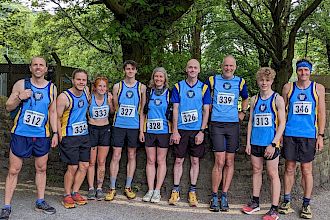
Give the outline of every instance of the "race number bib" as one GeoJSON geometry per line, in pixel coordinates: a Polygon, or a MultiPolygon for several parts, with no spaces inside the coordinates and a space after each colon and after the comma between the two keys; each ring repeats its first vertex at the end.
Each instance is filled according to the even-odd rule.
{"type": "Polygon", "coordinates": [[[109,106],[104,106],[96,107],[94,106],[92,110],[92,118],[94,119],[98,119],[107,118],[109,114],[109,106]]]}
{"type": "Polygon", "coordinates": [[[26,110],[24,114],[23,124],[24,122],[24,124],[36,127],[41,127],[41,126],[43,123],[45,116],[44,114],[35,111],[27,110],[26,110]]]}
{"type": "Polygon", "coordinates": [[[74,135],[79,135],[83,134],[87,131],[88,127],[87,122],[83,121],[84,122],[79,122],[72,124],[73,134],[74,135]]]}
{"type": "Polygon", "coordinates": [[[310,115],[312,111],[312,103],[310,102],[303,101],[299,102],[294,102],[293,107],[293,114],[299,114],[306,115],[310,115]]]}
{"type": "Polygon", "coordinates": [[[272,125],[272,114],[270,113],[266,113],[262,114],[255,114],[254,117],[254,127],[271,127],[272,125]]]}
{"type": "Polygon", "coordinates": [[[119,108],[119,116],[126,117],[135,117],[135,106],[133,105],[125,105],[121,104],[119,108]]]}
{"type": "Polygon", "coordinates": [[[158,131],[163,130],[163,120],[161,119],[148,119],[147,122],[147,129],[153,131],[158,131]]]}
{"type": "Polygon", "coordinates": [[[181,117],[182,123],[183,124],[193,123],[198,121],[198,114],[197,110],[192,110],[188,111],[185,111],[181,113],[181,117]]]}
{"type": "Polygon", "coordinates": [[[222,105],[234,105],[235,95],[236,94],[230,93],[223,93],[219,92],[217,96],[217,104],[222,105]]]}

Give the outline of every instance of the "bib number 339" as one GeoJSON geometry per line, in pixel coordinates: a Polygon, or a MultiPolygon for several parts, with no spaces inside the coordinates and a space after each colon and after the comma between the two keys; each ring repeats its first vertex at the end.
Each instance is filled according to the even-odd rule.
{"type": "Polygon", "coordinates": [[[43,123],[45,116],[44,114],[35,111],[27,110],[26,110],[24,114],[24,118],[23,122],[24,124],[36,127],[41,127],[41,126],[43,123]]]}
{"type": "Polygon", "coordinates": [[[80,135],[85,133],[86,131],[87,133],[88,126],[86,122],[79,122],[72,124],[73,134],[74,135],[80,135]]]}
{"type": "Polygon", "coordinates": [[[119,110],[119,116],[126,117],[135,117],[135,106],[133,105],[120,105],[119,110]]]}
{"type": "Polygon", "coordinates": [[[189,111],[185,111],[181,113],[181,119],[183,124],[193,123],[198,121],[198,114],[197,110],[191,110],[189,111]]]}

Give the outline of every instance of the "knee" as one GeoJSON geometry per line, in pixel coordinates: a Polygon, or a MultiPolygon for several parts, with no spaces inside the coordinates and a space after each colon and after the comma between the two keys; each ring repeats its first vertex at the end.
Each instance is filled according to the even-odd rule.
{"type": "Polygon", "coordinates": [[[121,158],[121,153],[114,152],[112,156],[112,160],[110,161],[115,162],[119,163],[119,162],[121,158]]]}
{"type": "Polygon", "coordinates": [[[199,158],[194,158],[192,159],[191,160],[191,166],[196,167],[194,166],[199,166],[199,158]]]}
{"type": "Polygon", "coordinates": [[[253,166],[253,175],[261,175],[263,170],[262,166],[253,166]]]}
{"type": "Polygon", "coordinates": [[[15,176],[17,176],[19,173],[21,169],[21,167],[10,167],[8,171],[8,175],[15,176]]]}
{"type": "Polygon", "coordinates": [[[222,159],[219,158],[215,160],[214,168],[215,167],[217,169],[218,169],[222,170],[225,164],[225,161],[222,159]]]}
{"type": "Polygon", "coordinates": [[[285,169],[285,174],[288,175],[293,176],[295,173],[295,167],[291,166],[286,166],[285,169]]]}
{"type": "Polygon", "coordinates": [[[136,152],[134,151],[130,152],[128,152],[128,160],[135,160],[136,158],[136,152]]]}
{"type": "Polygon", "coordinates": [[[95,162],[94,161],[90,161],[89,164],[89,168],[93,168],[94,170],[95,166],[95,162]]]}
{"type": "Polygon", "coordinates": [[[306,167],[302,166],[301,169],[302,175],[304,176],[308,176],[312,175],[312,168],[310,167],[306,167]]]}
{"type": "Polygon", "coordinates": [[[268,170],[268,175],[271,180],[274,180],[279,179],[279,175],[277,170],[268,170]]]}
{"type": "Polygon", "coordinates": [[[97,165],[98,163],[98,167],[105,167],[106,160],[105,160],[101,159],[103,160],[98,160],[97,165]]]}
{"type": "Polygon", "coordinates": [[[40,166],[36,166],[36,173],[40,174],[45,173],[46,173],[47,167],[46,163],[45,165],[40,166]]]}
{"type": "Polygon", "coordinates": [[[155,159],[153,158],[148,158],[147,160],[147,164],[151,166],[155,166],[155,159]]]}
{"type": "Polygon", "coordinates": [[[69,173],[72,175],[74,175],[76,172],[78,168],[78,165],[69,165],[67,171],[69,173]]]}
{"type": "Polygon", "coordinates": [[[157,158],[157,164],[160,165],[166,165],[166,159],[162,158],[157,158]]]}
{"type": "Polygon", "coordinates": [[[234,167],[234,159],[226,159],[225,166],[228,167],[234,167]]]}
{"type": "Polygon", "coordinates": [[[87,162],[83,162],[79,164],[79,170],[83,172],[86,172],[89,166],[89,163],[87,162]]]}
{"type": "Polygon", "coordinates": [[[174,165],[177,166],[182,166],[184,161],[184,159],[182,158],[176,158],[174,165]]]}

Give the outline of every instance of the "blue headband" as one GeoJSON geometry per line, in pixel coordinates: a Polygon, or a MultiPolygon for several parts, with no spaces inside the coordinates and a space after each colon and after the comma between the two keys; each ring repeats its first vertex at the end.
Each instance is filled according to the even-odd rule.
{"type": "Polygon", "coordinates": [[[306,67],[310,70],[311,73],[312,71],[312,64],[306,61],[301,61],[297,63],[296,66],[296,71],[299,69],[297,68],[306,67]]]}

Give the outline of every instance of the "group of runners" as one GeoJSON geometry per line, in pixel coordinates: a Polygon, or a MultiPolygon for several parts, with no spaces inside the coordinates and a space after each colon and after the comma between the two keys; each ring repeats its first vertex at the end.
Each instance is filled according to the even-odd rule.
{"type": "Polygon", "coordinates": [[[104,77],[96,77],[90,92],[87,88],[88,72],[79,68],[72,73],[72,87],[64,91],[57,97],[57,90],[55,85],[44,78],[47,72],[47,62],[41,57],[35,57],[31,60],[30,69],[32,77],[28,80],[31,86],[27,87],[27,79],[16,81],[6,105],[6,109],[12,112],[18,109],[11,133],[9,168],[6,180],[4,205],[1,211],[0,219],[8,219],[11,212],[11,201],[24,158],[35,156],[37,198],[34,209],[49,214],[53,214],[57,211],[44,200],[48,153],[50,148],[59,145],[60,159],[67,164],[67,170],[64,176],[64,194],[62,202],[65,208],[73,208],[77,205],[83,205],[93,199],[110,201],[116,198],[116,183],[123,146],[127,148],[127,174],[124,193],[128,199],[134,199],[136,195],[131,186],[136,166],[136,150],[140,142],[144,142],[147,156],[146,171],[148,190],[141,200],[156,203],[161,200],[161,188],[167,172],[166,159],[169,146],[173,144],[175,159],[173,171],[174,175],[173,187],[168,203],[176,206],[182,192],[180,186],[184,161],[189,155],[190,163],[190,184],[188,192],[188,201],[190,206],[198,206],[196,191],[200,165],[200,159],[205,155],[205,129],[209,128],[215,160],[212,172],[212,193],[209,210],[216,212],[229,210],[228,193],[234,172],[235,153],[239,147],[239,121],[244,119],[250,105],[250,114],[247,133],[246,153],[251,156],[253,171],[253,190],[252,199],[241,210],[248,215],[260,210],[259,197],[262,181],[263,160],[266,161],[267,172],[271,182],[269,190],[272,198],[270,210],[263,216],[264,220],[277,220],[281,214],[293,212],[291,205],[291,190],[295,181],[296,162],[301,162],[302,180],[304,195],[300,217],[305,218],[312,218],[310,202],[313,185],[312,164],[316,150],[322,150],[325,125],[325,90],[323,86],[310,80],[312,65],[310,61],[304,59],[297,61],[296,68],[298,81],[284,85],[282,96],[271,89],[276,74],[274,70],[268,67],[260,68],[256,75],[259,93],[251,98],[249,103],[247,86],[244,79],[235,75],[236,61],[233,56],[229,55],[223,58],[221,74],[211,75],[205,83],[199,80],[200,64],[196,59],[189,60],[186,66],[187,78],[176,83],[173,89],[169,89],[167,72],[163,67],[154,68],[148,87],[135,79],[138,64],[130,59],[123,64],[124,80],[114,85],[112,93],[109,92],[108,80],[104,77]],[[282,154],[286,160],[284,179],[284,201],[279,205],[281,187],[278,170],[280,150],[280,143],[283,143],[282,154]],[[110,165],[110,189],[105,193],[103,187],[106,159],[111,145],[113,150],[110,165]],[[79,190],[87,174],[89,188],[87,197],[81,196],[79,190]],[[110,113],[114,113],[113,125],[109,124],[110,113]],[[241,111],[238,111],[239,96],[241,99],[241,111]],[[217,192],[222,181],[221,195],[217,192]]]}

